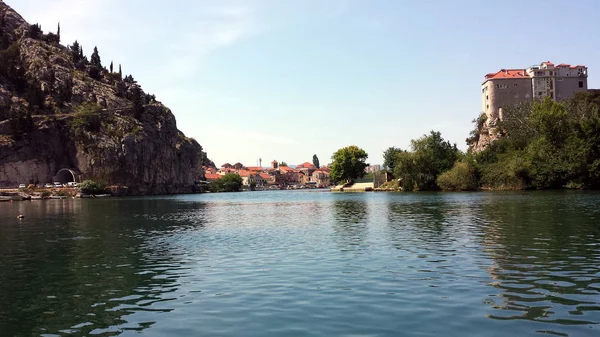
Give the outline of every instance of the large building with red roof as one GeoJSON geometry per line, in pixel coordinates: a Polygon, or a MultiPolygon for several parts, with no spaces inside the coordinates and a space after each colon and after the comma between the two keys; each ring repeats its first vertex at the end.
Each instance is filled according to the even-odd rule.
{"type": "Polygon", "coordinates": [[[502,108],[508,106],[535,99],[542,99],[549,97],[554,100],[571,99],[577,91],[587,91],[587,67],[582,65],[559,64],[555,66],[552,62],[548,61],[531,67],[522,69],[502,69],[497,72],[487,74],[482,85],[482,102],[483,110],[487,117],[488,126],[503,118],[502,108]]]}

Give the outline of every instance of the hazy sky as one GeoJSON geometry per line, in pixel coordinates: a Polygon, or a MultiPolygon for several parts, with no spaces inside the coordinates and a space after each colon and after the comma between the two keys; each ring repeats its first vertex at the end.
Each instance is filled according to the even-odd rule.
{"type": "Polygon", "coordinates": [[[466,150],[465,140],[472,127],[471,121],[481,112],[481,84],[485,74],[504,68],[519,68],[549,60],[558,63],[583,64],[589,66],[589,88],[600,88],[600,10],[600,0],[495,1],[469,0],[410,1],[308,0],[207,1],[193,0],[4,0],[32,23],[40,23],[45,31],[55,31],[57,22],[61,22],[62,43],[67,45],[78,38],[87,56],[97,44],[104,65],[121,63],[125,74],[131,73],[144,89],[173,110],[180,129],[201,144],[218,166],[226,162],[254,165],[261,156],[265,166],[274,159],[294,164],[310,161],[316,153],[322,163],[328,163],[334,150],[349,145],[357,145],[369,152],[369,163],[382,163],[382,151],[391,146],[408,147],[410,140],[437,129],[445,138],[466,150]]]}

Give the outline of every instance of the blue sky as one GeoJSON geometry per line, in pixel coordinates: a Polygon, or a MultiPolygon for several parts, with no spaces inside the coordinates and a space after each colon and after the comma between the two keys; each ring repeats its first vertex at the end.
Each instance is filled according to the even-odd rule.
{"type": "Polygon", "coordinates": [[[45,31],[55,30],[57,22],[61,22],[62,43],[67,44],[78,38],[88,56],[96,44],[104,64],[122,64],[124,73],[133,75],[144,88],[173,110],[180,129],[201,144],[218,166],[226,162],[255,165],[260,156],[265,166],[274,159],[294,164],[310,161],[315,153],[322,163],[328,163],[333,152],[346,145],[357,145],[369,152],[369,163],[382,163],[382,151],[391,146],[407,148],[411,140],[433,130],[441,131],[445,138],[466,150],[464,141],[472,127],[471,121],[481,112],[481,83],[485,74],[504,68],[519,68],[549,60],[556,63],[584,64],[589,67],[589,88],[600,88],[600,38],[599,1],[518,0],[490,1],[459,0],[453,1],[266,0],[251,1],[155,0],[4,0],[32,23],[40,23],[45,31]]]}

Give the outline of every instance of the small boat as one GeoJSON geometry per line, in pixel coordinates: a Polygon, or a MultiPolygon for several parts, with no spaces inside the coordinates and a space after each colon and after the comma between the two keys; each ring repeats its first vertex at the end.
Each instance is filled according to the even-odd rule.
{"type": "Polygon", "coordinates": [[[82,194],[81,193],[80,198],[100,198],[109,197],[112,195],[110,194],[99,194],[95,195],[87,194],[82,194]]]}
{"type": "Polygon", "coordinates": [[[66,196],[52,195],[54,196],[50,196],[50,199],[65,199],[68,197],[66,196]]]}
{"type": "Polygon", "coordinates": [[[44,198],[40,195],[32,195],[30,199],[33,200],[41,200],[44,198]]]}

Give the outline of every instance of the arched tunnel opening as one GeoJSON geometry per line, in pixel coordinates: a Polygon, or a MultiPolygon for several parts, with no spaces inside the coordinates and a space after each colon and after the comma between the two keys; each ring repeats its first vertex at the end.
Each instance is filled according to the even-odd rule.
{"type": "Polygon", "coordinates": [[[74,182],[76,181],[74,173],[71,170],[67,169],[60,169],[54,178],[54,181],[63,184],[65,184],[69,182],[74,182]]]}

